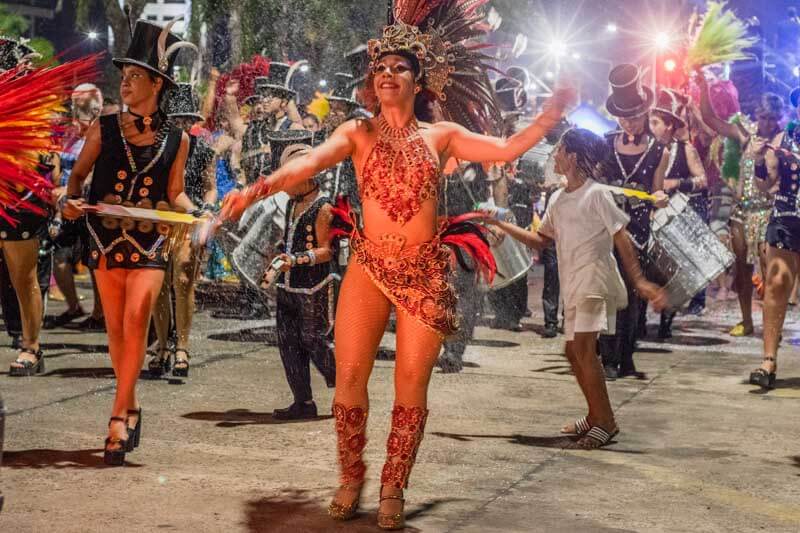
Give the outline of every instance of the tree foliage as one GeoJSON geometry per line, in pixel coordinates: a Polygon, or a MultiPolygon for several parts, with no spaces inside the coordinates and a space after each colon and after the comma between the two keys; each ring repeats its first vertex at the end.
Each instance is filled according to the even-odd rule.
{"type": "MultiPolygon", "coordinates": [[[[29,22],[25,17],[11,12],[7,6],[0,4],[0,36],[5,36],[15,38],[21,37],[29,30],[29,22]]],[[[45,38],[37,37],[26,43],[43,57],[34,62],[38,64],[53,64],[53,59],[55,52],[53,44],[45,38]]]]}
{"type": "MultiPolygon", "coordinates": [[[[197,37],[201,25],[205,23],[209,30],[219,26],[220,22],[239,18],[240,27],[227,29],[233,36],[233,53],[229,66],[259,53],[279,61],[306,59],[317,68],[329,72],[342,68],[342,57],[343,53],[373,37],[385,22],[386,5],[383,1],[355,2],[348,0],[306,0],[302,2],[288,2],[284,0],[195,0],[192,5],[191,35],[197,37]],[[240,37],[240,50],[236,49],[237,33],[240,37]]],[[[211,42],[207,47],[227,46],[228,43],[211,42]]]]}

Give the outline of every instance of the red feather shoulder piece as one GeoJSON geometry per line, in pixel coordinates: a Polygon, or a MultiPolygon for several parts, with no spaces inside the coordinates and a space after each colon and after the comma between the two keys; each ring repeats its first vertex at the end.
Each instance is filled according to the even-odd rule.
{"type": "Polygon", "coordinates": [[[41,212],[41,208],[24,199],[28,190],[49,204],[49,190],[53,185],[38,173],[40,154],[60,150],[59,140],[64,124],[63,113],[65,109],[64,105],[75,85],[96,79],[99,54],[53,67],[38,68],[31,71],[24,71],[18,68],[0,74],[0,217],[14,223],[9,211],[27,210],[41,212]]]}

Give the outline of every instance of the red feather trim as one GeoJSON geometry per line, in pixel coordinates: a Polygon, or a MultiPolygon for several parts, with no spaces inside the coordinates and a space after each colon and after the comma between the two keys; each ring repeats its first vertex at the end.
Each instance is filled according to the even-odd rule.
{"type": "Polygon", "coordinates": [[[14,224],[14,220],[8,211],[29,210],[42,214],[42,209],[23,199],[26,189],[32,192],[38,197],[49,204],[52,184],[39,173],[39,154],[60,151],[61,147],[59,141],[65,122],[61,114],[65,109],[64,104],[77,84],[96,80],[98,60],[102,53],[52,67],[40,68],[25,72],[19,68],[0,74],[0,217],[14,224]]]}

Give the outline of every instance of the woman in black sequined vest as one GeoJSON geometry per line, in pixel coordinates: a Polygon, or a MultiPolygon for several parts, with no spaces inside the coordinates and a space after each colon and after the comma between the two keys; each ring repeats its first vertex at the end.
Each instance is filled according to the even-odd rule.
{"type": "MultiPolygon", "coordinates": [[[[122,60],[118,65],[122,70],[120,93],[128,112],[104,116],[89,128],[84,148],[75,165],[68,184],[68,199],[63,210],[64,217],[73,220],[85,215],[84,206],[104,202],[148,208],[175,206],[192,212],[196,208],[184,192],[184,172],[189,146],[188,136],[170,122],[159,108],[162,92],[172,80],[157,70],[140,62],[122,60]],[[86,201],[80,197],[82,183],[93,169],[91,193],[86,201]]],[[[117,379],[116,393],[105,448],[105,459],[108,464],[122,465],[125,452],[131,452],[138,442],[141,424],[141,411],[136,393],[136,385],[143,362],[149,319],[164,278],[168,258],[164,252],[167,228],[147,222],[135,222],[129,219],[118,220],[88,215],[87,222],[90,238],[90,267],[94,269],[100,296],[103,303],[111,359],[117,379]]]]}

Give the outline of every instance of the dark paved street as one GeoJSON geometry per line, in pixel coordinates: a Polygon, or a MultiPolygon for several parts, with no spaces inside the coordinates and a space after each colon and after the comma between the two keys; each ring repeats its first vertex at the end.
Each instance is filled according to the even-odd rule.
{"type": "MultiPolygon", "coordinates": [[[[724,309],[715,304],[704,317],[678,317],[675,337],[668,343],[644,342],[636,360],[646,380],[621,380],[608,384],[622,430],[614,445],[600,451],[564,451],[558,429],[585,412],[585,405],[563,357],[562,339],[542,340],[537,332],[541,324],[538,279],[532,275],[531,306],[535,313],[521,334],[479,327],[466,355],[468,367],[458,375],[433,374],[428,428],[408,490],[409,531],[439,532],[670,531],[800,531],[800,377],[798,310],[791,310],[781,357],[777,390],[764,394],[744,382],[761,357],[757,338],[734,340],[723,334],[736,320],[734,300],[724,309]]],[[[102,445],[114,387],[103,335],[61,329],[42,333],[48,371],[41,377],[18,379],[0,376],[0,388],[8,409],[2,488],[7,503],[0,517],[0,530],[12,532],[175,531],[198,532],[234,531],[267,532],[375,531],[378,484],[391,408],[393,361],[378,360],[372,379],[365,510],[357,521],[341,525],[328,520],[325,509],[336,483],[335,440],[328,409],[333,395],[316,372],[312,380],[322,417],[317,421],[282,424],[269,413],[291,399],[268,322],[211,319],[211,308],[199,312],[192,340],[192,371],[188,381],[141,381],[140,392],[144,412],[142,444],[123,469],[103,467],[102,445]]],[[[3,335],[0,357],[4,371],[14,356],[3,335]]],[[[395,337],[387,333],[383,346],[391,348],[395,337]]],[[[64,304],[53,303],[49,312],[59,313],[64,304]]]]}

